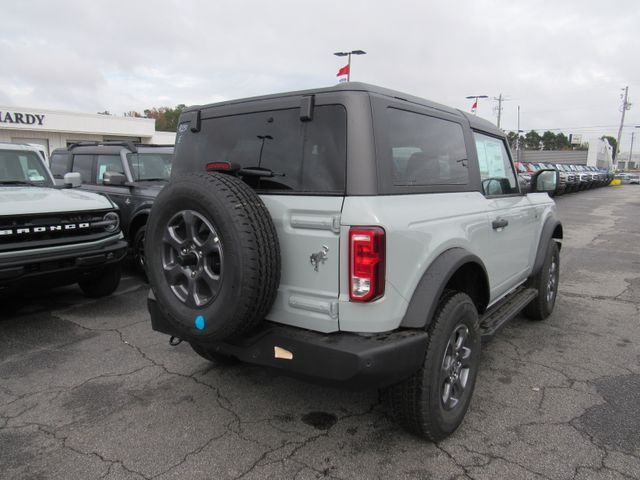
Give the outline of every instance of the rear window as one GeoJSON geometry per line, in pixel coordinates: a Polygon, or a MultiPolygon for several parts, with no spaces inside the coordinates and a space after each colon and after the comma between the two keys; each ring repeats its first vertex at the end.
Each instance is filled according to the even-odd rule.
{"type": "Polygon", "coordinates": [[[346,152],[346,110],[338,104],[314,107],[313,121],[301,122],[299,108],[242,114],[203,120],[201,132],[191,137],[193,154],[206,162],[229,162],[237,164],[242,168],[259,167],[272,170],[274,177],[255,179],[252,185],[256,190],[283,193],[307,192],[312,193],[345,193],[346,152]]]}

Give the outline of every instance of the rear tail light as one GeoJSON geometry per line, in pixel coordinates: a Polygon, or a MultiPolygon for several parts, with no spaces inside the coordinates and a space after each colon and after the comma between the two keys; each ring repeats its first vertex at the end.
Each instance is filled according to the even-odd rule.
{"type": "Polygon", "coordinates": [[[206,164],[206,171],[230,171],[232,170],[232,166],[230,162],[212,162],[206,164]]]}
{"type": "Polygon", "coordinates": [[[365,302],[379,298],[384,294],[385,280],[385,231],[380,227],[355,227],[350,229],[349,236],[349,265],[350,287],[350,301],[365,302]]]}

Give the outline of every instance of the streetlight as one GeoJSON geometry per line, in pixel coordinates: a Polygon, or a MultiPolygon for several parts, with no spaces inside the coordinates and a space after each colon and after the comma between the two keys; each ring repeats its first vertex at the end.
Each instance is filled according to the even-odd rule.
{"type": "Polygon", "coordinates": [[[335,52],[334,55],[337,56],[342,57],[347,56],[348,58],[348,66],[347,77],[347,81],[350,81],[350,71],[351,59],[351,55],[362,55],[366,54],[366,52],[362,50],[351,50],[353,51],[345,52],[335,52]]]}
{"type": "Polygon", "coordinates": [[[477,105],[478,99],[485,99],[489,97],[486,95],[472,95],[470,96],[466,96],[467,99],[475,99],[475,101],[472,107],[472,112],[475,116],[477,109],[477,105]]]}

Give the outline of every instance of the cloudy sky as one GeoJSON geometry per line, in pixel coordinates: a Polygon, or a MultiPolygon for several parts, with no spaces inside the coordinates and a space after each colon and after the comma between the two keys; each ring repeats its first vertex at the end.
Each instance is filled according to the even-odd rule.
{"type": "MultiPolygon", "coordinates": [[[[640,2],[636,0],[596,1],[523,0],[389,1],[241,1],[142,0],[48,1],[23,0],[3,3],[0,36],[0,105],[61,109],[88,112],[108,110],[115,114],[157,106],[199,104],[240,97],[332,85],[344,60],[331,54],[339,50],[364,49],[368,55],[353,58],[352,79],[403,91],[466,110],[472,105],[465,95],[505,95],[502,128],[516,129],[518,104],[521,108],[521,128],[581,133],[586,137],[605,134],[616,136],[620,118],[621,88],[629,84],[631,101],[638,100],[627,114],[622,145],[628,144],[633,126],[640,124],[640,2]]],[[[478,114],[495,122],[494,101],[481,100],[478,114]]]]}

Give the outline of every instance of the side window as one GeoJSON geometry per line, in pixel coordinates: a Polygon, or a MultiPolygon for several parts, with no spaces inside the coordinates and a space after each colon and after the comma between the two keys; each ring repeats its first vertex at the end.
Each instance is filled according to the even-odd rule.
{"type": "Polygon", "coordinates": [[[62,179],[67,172],[68,174],[68,155],[64,154],[55,154],[51,156],[50,163],[51,171],[54,177],[58,179],[62,179]]]}
{"type": "Polygon", "coordinates": [[[468,162],[462,126],[455,122],[390,107],[387,111],[388,128],[387,132],[389,145],[391,149],[391,156],[394,185],[398,186],[457,185],[465,185],[469,183],[468,162]]]}
{"type": "Polygon", "coordinates": [[[98,155],[96,165],[96,184],[103,184],[103,178],[104,174],[106,171],[120,173],[124,174],[124,170],[122,161],[120,155],[98,155]]]}
{"type": "Polygon", "coordinates": [[[519,193],[514,171],[503,140],[474,132],[474,136],[477,152],[483,191],[486,196],[504,195],[510,195],[519,193]]]}
{"type": "Polygon", "coordinates": [[[75,155],[73,158],[73,164],[72,171],[80,173],[82,179],[82,183],[93,183],[92,173],[94,156],[92,155],[75,155]]]}

